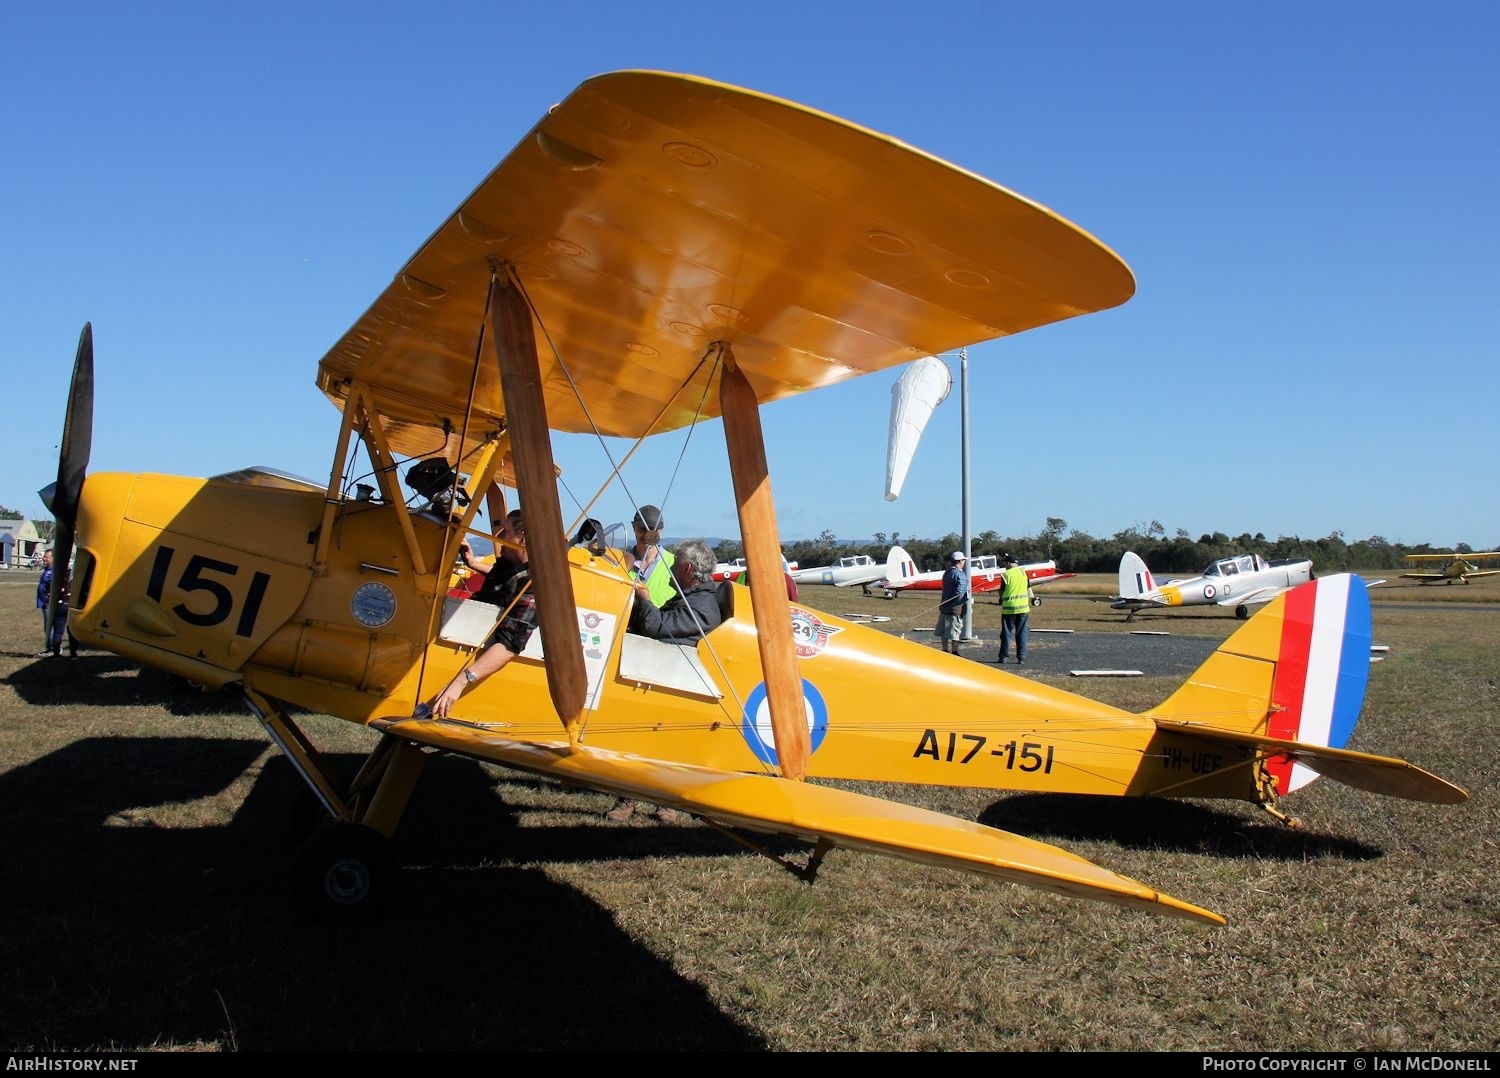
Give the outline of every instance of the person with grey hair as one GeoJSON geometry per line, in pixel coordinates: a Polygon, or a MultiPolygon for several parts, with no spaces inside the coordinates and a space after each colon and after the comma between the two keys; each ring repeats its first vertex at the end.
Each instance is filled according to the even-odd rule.
{"type": "MultiPolygon", "coordinates": [[[[659,608],[651,601],[650,588],[644,580],[635,580],[636,602],[627,631],[675,643],[692,643],[720,624],[721,617],[713,575],[716,559],[714,552],[701,540],[687,540],[676,546],[671,564],[671,574],[676,593],[659,608]]],[[[639,812],[649,812],[648,807],[630,798],[620,797],[604,815],[611,821],[622,822],[639,812]]],[[[667,807],[657,807],[654,814],[661,822],[674,823],[681,821],[682,813],[667,807]]]]}
{"type": "Polygon", "coordinates": [[[700,539],[682,541],[675,549],[670,571],[677,594],[658,607],[651,600],[649,584],[641,579],[634,582],[637,602],[630,621],[629,631],[658,639],[691,643],[719,624],[721,615],[716,597],[713,576],[716,559],[712,550],[700,539]]]}

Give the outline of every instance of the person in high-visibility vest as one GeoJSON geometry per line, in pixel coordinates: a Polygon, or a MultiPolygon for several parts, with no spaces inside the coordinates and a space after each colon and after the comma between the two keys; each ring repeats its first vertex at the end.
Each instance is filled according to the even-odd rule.
{"type": "Polygon", "coordinates": [[[1028,622],[1030,605],[1030,586],[1028,577],[1013,555],[1008,554],[1003,558],[1004,570],[1002,576],[1001,608],[1002,626],[998,662],[1004,664],[1013,646],[1017,664],[1024,663],[1027,649],[1028,622]]]}

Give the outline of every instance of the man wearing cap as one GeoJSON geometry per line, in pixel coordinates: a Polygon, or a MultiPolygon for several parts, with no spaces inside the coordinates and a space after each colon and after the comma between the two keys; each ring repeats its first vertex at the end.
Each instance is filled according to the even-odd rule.
{"type": "Polygon", "coordinates": [[[971,585],[964,552],[955,550],[949,557],[949,566],[943,576],[942,589],[936,633],[945,652],[957,655],[963,632],[965,616],[970,598],[971,585]]]}
{"type": "Polygon", "coordinates": [[[650,504],[640,507],[634,516],[633,523],[636,543],[632,551],[633,563],[629,571],[632,582],[642,582],[646,585],[651,603],[659,608],[665,605],[676,593],[671,570],[675,555],[659,547],[664,522],[660,509],[650,504]]]}
{"type": "Polygon", "coordinates": [[[1024,663],[1026,657],[1030,600],[1030,582],[1024,570],[1020,568],[1014,555],[1008,554],[1001,561],[1005,567],[1002,574],[1001,603],[1002,628],[998,659],[1001,664],[1005,663],[1013,641],[1017,665],[1024,663]]]}

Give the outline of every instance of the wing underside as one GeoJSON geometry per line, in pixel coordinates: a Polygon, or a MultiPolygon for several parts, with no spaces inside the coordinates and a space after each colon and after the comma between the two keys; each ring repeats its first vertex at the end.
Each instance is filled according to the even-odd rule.
{"type": "Polygon", "coordinates": [[[522,741],[466,723],[412,719],[379,720],[372,725],[400,738],[583,786],[681,809],[722,826],[768,833],[988,876],[1071,897],[1084,897],[1159,914],[1224,924],[1222,916],[1176,899],[1047,844],[942,814],[843,790],[769,776],[743,774],[570,745],[564,740],[522,741]]]}
{"type": "Polygon", "coordinates": [[[1118,304],[1134,294],[1134,278],[1122,261],[1092,236],[1030,200],[894,139],[786,101],[708,80],[655,72],[618,72],[590,79],[546,115],[408,262],[389,287],[320,362],[317,384],[341,409],[359,388],[368,393],[397,452],[431,453],[435,430],[465,432],[469,448],[505,422],[499,377],[481,334],[491,272],[514,275],[534,307],[548,417],[553,429],[633,437],[676,428],[718,412],[713,364],[702,362],[714,341],[728,344],[761,403],[1118,304]]]}

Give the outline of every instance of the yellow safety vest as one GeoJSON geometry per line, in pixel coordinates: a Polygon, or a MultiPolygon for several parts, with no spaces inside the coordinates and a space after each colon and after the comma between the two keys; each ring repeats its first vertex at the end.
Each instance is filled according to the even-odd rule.
{"type": "MultiPolygon", "coordinates": [[[[670,551],[658,548],[658,558],[647,568],[646,581],[651,602],[659,609],[677,593],[674,578],[670,570],[675,561],[675,557],[670,551]]],[[[633,581],[640,577],[636,568],[632,567],[628,574],[633,581]]]]}
{"type": "Polygon", "coordinates": [[[1013,614],[1028,613],[1030,604],[1029,581],[1024,570],[1017,565],[1005,570],[1003,574],[1004,581],[1001,606],[1003,614],[1013,614]]]}

